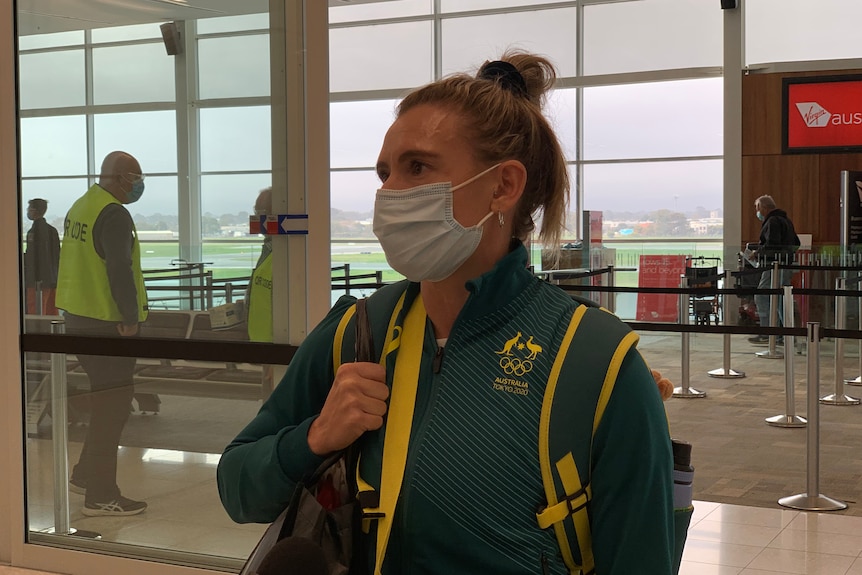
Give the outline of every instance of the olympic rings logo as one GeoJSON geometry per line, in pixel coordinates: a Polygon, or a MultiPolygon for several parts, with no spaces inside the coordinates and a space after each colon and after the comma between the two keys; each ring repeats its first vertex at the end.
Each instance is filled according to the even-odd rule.
{"type": "Polygon", "coordinates": [[[499,365],[507,375],[523,376],[531,371],[533,367],[532,361],[528,360],[522,360],[518,358],[512,358],[504,355],[499,361],[499,365]]]}

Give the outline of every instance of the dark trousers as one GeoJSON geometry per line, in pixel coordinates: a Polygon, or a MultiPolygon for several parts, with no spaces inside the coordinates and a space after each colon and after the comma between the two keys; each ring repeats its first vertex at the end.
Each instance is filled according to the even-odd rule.
{"type": "MultiPolygon", "coordinates": [[[[122,431],[130,415],[130,407],[134,392],[133,381],[136,359],[124,357],[78,355],[77,359],[88,376],[90,384],[90,419],[83,447],[77,465],[73,467],[72,478],[87,485],[86,502],[106,502],[117,498],[121,493],[116,481],[117,469],[117,452],[122,431]]],[[[101,336],[118,335],[114,325],[112,334],[108,329],[76,329],[72,322],[67,321],[68,334],[101,336]]]]}

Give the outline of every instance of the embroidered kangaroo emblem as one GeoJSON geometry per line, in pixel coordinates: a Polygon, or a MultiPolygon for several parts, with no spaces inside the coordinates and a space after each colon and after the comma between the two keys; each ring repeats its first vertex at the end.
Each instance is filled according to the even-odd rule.
{"type": "Polygon", "coordinates": [[[504,346],[502,351],[496,351],[495,353],[499,355],[505,355],[509,356],[512,355],[512,349],[515,345],[520,339],[522,335],[520,331],[518,331],[516,336],[506,342],[504,346]]]}
{"type": "Polygon", "coordinates": [[[543,350],[541,346],[533,342],[533,337],[532,334],[525,343],[526,347],[531,351],[527,358],[528,360],[532,360],[536,359],[537,354],[542,352],[543,350]]]}

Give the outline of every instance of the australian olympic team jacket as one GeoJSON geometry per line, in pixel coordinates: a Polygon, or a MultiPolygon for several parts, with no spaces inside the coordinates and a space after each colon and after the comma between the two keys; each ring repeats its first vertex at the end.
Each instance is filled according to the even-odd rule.
{"type": "MultiPolygon", "coordinates": [[[[427,321],[414,416],[400,496],[382,570],[385,575],[492,573],[496,575],[567,574],[553,529],[540,530],[535,516],[546,501],[538,458],[539,419],[545,387],[576,302],[563,291],[534,277],[526,268],[527,250],[519,244],[491,271],[467,283],[469,295],[442,352],[427,321]]],[[[592,497],[589,510],[597,575],[670,574],[673,550],[672,457],[666,415],[653,378],[636,348],[626,354],[605,412],[595,433],[590,457],[576,465],[589,466],[592,497]]],[[[333,342],[338,323],[355,298],[344,296],[309,335],[290,363],[286,375],[256,416],[226,448],[218,467],[218,486],[225,510],[237,522],[272,522],[284,508],[297,482],[324,460],[311,452],[306,439],[309,426],[322,408],[334,377],[333,342]]],[[[384,430],[367,433],[361,440],[360,476],[379,490],[384,430]]],[[[595,405],[571,405],[572,430],[586,417],[592,422],[595,405]]],[[[388,323],[391,309],[381,315],[372,296],[367,305],[376,332],[381,321],[388,323]]],[[[404,307],[395,324],[400,325],[420,287],[408,284],[404,307]]],[[[558,380],[577,385],[578,367],[561,371],[558,380]]],[[[375,530],[373,526],[363,549],[373,565],[375,530]]],[[[391,382],[397,353],[386,357],[387,383],[391,382]]],[[[568,425],[552,425],[552,432],[568,434],[568,425]]],[[[572,442],[587,440],[572,431],[572,442]]]]}

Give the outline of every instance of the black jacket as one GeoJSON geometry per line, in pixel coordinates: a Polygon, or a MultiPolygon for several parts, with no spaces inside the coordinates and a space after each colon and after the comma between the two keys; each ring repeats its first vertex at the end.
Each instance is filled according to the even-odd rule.
{"type": "Polygon", "coordinates": [[[758,255],[761,261],[790,260],[800,245],[800,241],[795,231],[793,224],[784,210],[776,208],[769,212],[763,221],[760,236],[758,255]]]}
{"type": "Polygon", "coordinates": [[[24,274],[26,287],[35,287],[36,282],[42,281],[42,288],[56,288],[59,264],[60,244],[58,231],[43,218],[35,219],[27,233],[26,244],[26,250],[24,256],[24,274]]]}

